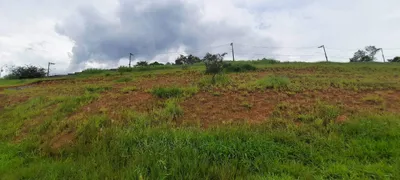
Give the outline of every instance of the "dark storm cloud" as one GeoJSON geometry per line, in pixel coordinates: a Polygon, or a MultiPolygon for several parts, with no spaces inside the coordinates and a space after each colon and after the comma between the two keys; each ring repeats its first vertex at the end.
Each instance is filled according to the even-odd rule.
{"type": "Polygon", "coordinates": [[[256,41],[266,43],[271,41],[267,39],[260,39],[257,35],[252,32],[252,27],[239,27],[226,21],[210,22],[203,21],[202,9],[195,4],[179,0],[146,1],[140,0],[120,0],[118,9],[113,17],[105,16],[93,8],[81,8],[74,16],[67,19],[56,26],[57,33],[68,37],[75,43],[72,51],[73,55],[70,69],[80,67],[89,60],[105,63],[115,64],[122,58],[126,57],[131,52],[137,54],[136,57],[151,60],[157,55],[183,46],[190,52],[205,53],[210,45],[229,43],[233,40],[244,41],[256,41]]]}

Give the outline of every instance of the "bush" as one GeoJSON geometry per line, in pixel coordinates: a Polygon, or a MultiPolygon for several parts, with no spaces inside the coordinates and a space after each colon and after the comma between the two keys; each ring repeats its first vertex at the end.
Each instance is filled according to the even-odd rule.
{"type": "Polygon", "coordinates": [[[254,71],[258,69],[254,66],[250,64],[246,64],[248,63],[244,64],[233,64],[225,65],[225,71],[228,72],[245,72],[254,71]]]}
{"type": "Polygon", "coordinates": [[[260,60],[259,59],[257,63],[266,64],[278,64],[281,62],[279,61],[274,59],[270,59],[264,58],[260,60]]]}
{"type": "Polygon", "coordinates": [[[288,88],[289,83],[290,85],[290,80],[286,77],[273,76],[269,76],[269,77],[264,78],[258,81],[257,82],[257,87],[267,89],[283,89],[288,88]]]}
{"type": "Polygon", "coordinates": [[[400,62],[400,57],[395,57],[395,58],[387,61],[391,62],[400,62]]]}
{"type": "Polygon", "coordinates": [[[218,54],[213,54],[207,53],[205,57],[203,59],[204,64],[205,62],[206,70],[206,74],[212,74],[212,82],[213,84],[217,81],[215,81],[215,76],[223,71],[224,64],[223,60],[224,56],[228,53],[218,54]]]}
{"type": "Polygon", "coordinates": [[[18,66],[20,67],[15,67],[11,68],[11,72],[9,75],[5,76],[5,79],[28,79],[37,78],[41,78],[46,76],[46,70],[43,68],[38,67],[34,66],[18,66]]]}

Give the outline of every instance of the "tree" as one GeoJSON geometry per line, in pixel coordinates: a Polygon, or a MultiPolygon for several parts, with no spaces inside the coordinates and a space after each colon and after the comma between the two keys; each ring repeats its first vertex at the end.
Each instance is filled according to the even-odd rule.
{"type": "Polygon", "coordinates": [[[21,66],[15,67],[10,68],[11,72],[10,74],[5,77],[5,78],[12,79],[26,79],[37,78],[41,78],[46,76],[46,70],[43,68],[38,67],[29,65],[25,66],[21,66]]]}
{"type": "Polygon", "coordinates": [[[219,54],[213,54],[207,53],[205,57],[203,59],[204,64],[205,62],[206,70],[206,74],[212,74],[212,83],[215,83],[215,76],[223,71],[224,63],[223,61],[224,57],[227,53],[219,54]]]}
{"type": "Polygon", "coordinates": [[[350,60],[350,62],[371,62],[375,60],[375,56],[379,49],[374,46],[369,46],[365,47],[365,50],[358,50],[358,51],[354,53],[354,55],[350,60]]]}
{"type": "Polygon", "coordinates": [[[156,61],[155,62],[148,64],[151,66],[161,66],[165,64],[160,63],[156,61]]]}
{"type": "Polygon", "coordinates": [[[395,57],[395,58],[387,61],[391,62],[400,62],[400,57],[395,57]]]}
{"type": "Polygon", "coordinates": [[[139,67],[143,67],[148,66],[148,63],[145,61],[141,61],[137,62],[138,63],[134,66],[139,67]]]}
{"type": "Polygon", "coordinates": [[[201,62],[201,59],[198,57],[194,56],[190,54],[189,56],[180,55],[175,61],[175,64],[178,65],[184,65],[184,64],[188,65],[196,63],[201,62]]]}
{"type": "Polygon", "coordinates": [[[182,65],[186,63],[186,57],[184,55],[180,55],[175,61],[175,64],[178,65],[182,65]]]}

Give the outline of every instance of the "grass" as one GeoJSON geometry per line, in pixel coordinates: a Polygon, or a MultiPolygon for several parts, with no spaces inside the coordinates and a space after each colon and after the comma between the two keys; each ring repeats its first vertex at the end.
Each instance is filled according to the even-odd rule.
{"type": "MultiPolygon", "coordinates": [[[[249,64],[258,70],[218,75],[214,85],[211,81],[211,76],[202,74],[205,65],[197,64],[190,67],[190,72],[181,70],[180,66],[157,67],[145,69],[132,68],[124,71],[124,75],[111,71],[88,71],[83,75],[71,76],[67,80],[43,82],[26,89],[16,90],[0,89],[0,179],[397,179],[400,175],[400,120],[399,102],[395,101],[400,87],[398,81],[400,65],[377,63],[340,64],[336,63],[280,63],[268,60],[245,62],[232,62],[232,65],[249,64]],[[159,82],[157,78],[173,77],[176,81],[159,82]],[[134,92],[139,92],[128,99],[122,93],[134,92]],[[266,119],[255,121],[254,116],[266,119]],[[250,86],[251,91],[239,87],[250,86]],[[161,83],[152,89],[154,82],[161,83]],[[175,87],[167,83],[174,82],[175,87]],[[390,103],[385,100],[394,99],[390,103]]],[[[0,86],[6,87],[31,82],[0,80],[0,86]]]]}
{"type": "Polygon", "coordinates": [[[99,93],[107,91],[112,89],[112,87],[106,86],[101,86],[91,85],[86,87],[86,91],[90,93],[99,93]]]}
{"type": "Polygon", "coordinates": [[[198,92],[198,88],[196,87],[181,88],[175,87],[156,87],[158,88],[153,88],[150,92],[155,96],[159,98],[175,98],[192,96],[198,92]]]}
{"type": "Polygon", "coordinates": [[[129,86],[131,87],[126,87],[121,89],[122,94],[123,93],[127,93],[135,91],[136,91],[139,89],[135,86],[129,86]]]}
{"type": "Polygon", "coordinates": [[[311,125],[299,127],[294,124],[287,123],[277,126],[280,122],[274,121],[258,126],[224,127],[205,130],[189,128],[173,129],[169,128],[144,126],[138,129],[134,126],[111,128],[109,124],[109,120],[103,117],[91,119],[83,129],[75,147],[63,152],[63,155],[56,158],[28,152],[29,144],[18,145],[1,142],[0,146],[1,158],[0,173],[2,178],[9,178],[72,179],[78,179],[84,177],[91,179],[113,178],[154,179],[162,178],[171,179],[226,179],[283,178],[292,179],[305,178],[328,179],[391,179],[399,176],[399,150],[395,145],[400,143],[399,124],[396,117],[390,116],[367,116],[353,119],[350,123],[317,128],[311,125]],[[23,160],[28,157],[36,160],[23,160]],[[98,132],[99,127],[104,130],[98,132]]]}
{"type": "Polygon", "coordinates": [[[289,78],[285,77],[275,76],[270,76],[266,77],[257,81],[256,83],[256,87],[258,88],[265,89],[287,89],[288,87],[291,82],[290,82],[289,78]]]}

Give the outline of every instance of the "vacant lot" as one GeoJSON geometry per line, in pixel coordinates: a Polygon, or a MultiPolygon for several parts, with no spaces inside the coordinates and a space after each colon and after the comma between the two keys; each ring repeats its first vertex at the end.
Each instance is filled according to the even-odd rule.
{"type": "MultiPolygon", "coordinates": [[[[258,61],[248,63],[258,69],[239,73],[227,72],[216,77],[216,82],[212,83],[210,75],[205,75],[203,65],[199,64],[186,69],[176,66],[155,67],[125,72],[99,71],[95,73],[84,73],[63,78],[22,81],[0,80],[0,179],[211,179],[396,179],[400,177],[400,64],[362,63],[346,64],[324,63],[286,63],[274,64],[258,61]]],[[[235,62],[240,65],[246,62],[235,62]]]]}

